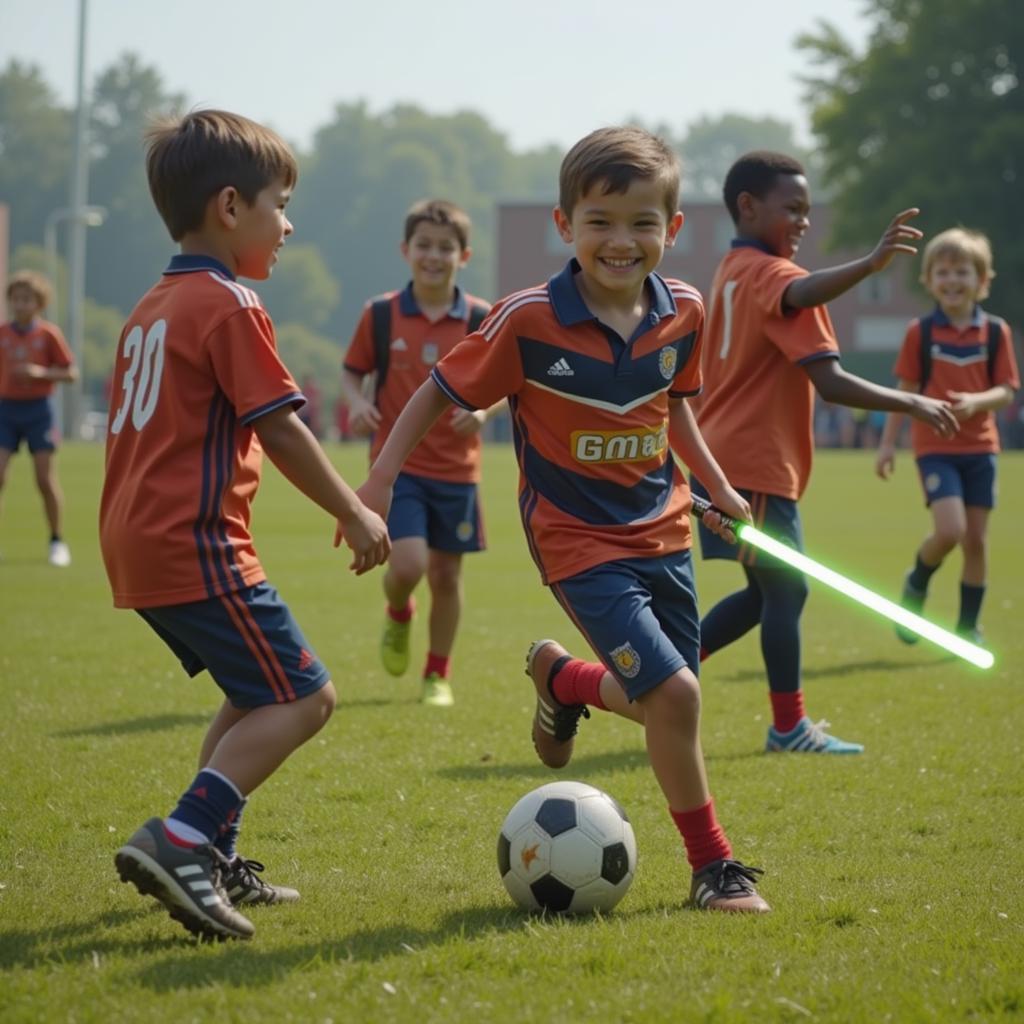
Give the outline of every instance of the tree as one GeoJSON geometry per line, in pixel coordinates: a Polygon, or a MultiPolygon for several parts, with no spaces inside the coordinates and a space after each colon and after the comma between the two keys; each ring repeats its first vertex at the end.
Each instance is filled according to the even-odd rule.
{"type": "Polygon", "coordinates": [[[275,322],[301,324],[313,330],[322,329],[340,300],[340,287],[328,269],[318,248],[314,245],[289,242],[281,251],[280,258],[269,280],[258,283],[257,288],[266,307],[275,322]]]}
{"type": "Polygon", "coordinates": [[[809,53],[821,72],[806,79],[814,132],[823,142],[825,178],[835,188],[835,242],[865,246],[874,241],[889,215],[912,205],[922,209],[918,224],[928,236],[958,223],[983,231],[992,239],[999,274],[993,288],[992,307],[1019,323],[1024,321],[1024,295],[1015,285],[1024,273],[1024,244],[1019,231],[1024,219],[1024,91],[1021,87],[1024,21],[1014,0],[870,0],[870,11],[876,22],[866,53],[858,55],[833,27],[823,22],[816,33],[802,37],[798,45],[809,53]]]}

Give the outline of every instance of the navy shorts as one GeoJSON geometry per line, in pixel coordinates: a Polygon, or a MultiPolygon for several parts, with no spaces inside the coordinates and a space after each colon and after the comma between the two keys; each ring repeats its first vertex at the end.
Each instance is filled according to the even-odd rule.
{"type": "Polygon", "coordinates": [[[329,680],[329,673],[310,648],[290,612],[275,589],[265,582],[221,596],[188,603],[137,610],[142,617],[171,649],[191,677],[206,668],[232,705],[242,709],[298,700],[322,688],[329,680]]]}
{"type": "Polygon", "coordinates": [[[942,498],[959,497],[965,506],[991,509],[995,507],[996,484],[996,455],[988,453],[978,454],[938,454],[921,456],[916,461],[927,505],[942,498]]]}
{"type": "Polygon", "coordinates": [[[24,439],[31,453],[49,452],[56,449],[53,411],[50,399],[45,397],[34,399],[0,399],[0,448],[14,452],[18,451],[24,439]]]}
{"type": "MultiPolygon", "coordinates": [[[[802,526],[797,502],[793,500],[743,489],[736,489],[751,505],[754,525],[770,536],[798,551],[803,552],[803,539],[802,526]]],[[[780,564],[773,556],[759,551],[744,543],[731,544],[714,533],[702,524],[698,524],[698,532],[703,560],[726,559],[738,561],[743,565],[767,568],[778,568],[780,564]]],[[[710,496],[697,479],[691,477],[691,489],[694,494],[710,500],[710,496]]]]}
{"type": "Polygon", "coordinates": [[[387,522],[389,534],[393,541],[409,537],[424,537],[430,549],[457,554],[481,551],[486,547],[477,485],[472,483],[453,483],[400,472],[395,482],[392,503],[387,522]]]}
{"type": "Polygon", "coordinates": [[[603,664],[621,684],[631,702],[655,687],[686,665],[696,676],[699,671],[700,629],[690,551],[684,550],[658,558],[637,558],[605,563],[550,585],[552,592],[603,664]]]}

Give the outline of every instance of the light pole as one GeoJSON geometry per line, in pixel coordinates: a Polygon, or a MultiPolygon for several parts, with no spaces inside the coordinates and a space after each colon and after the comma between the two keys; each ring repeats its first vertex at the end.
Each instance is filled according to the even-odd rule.
{"type": "MultiPolygon", "coordinates": [[[[57,320],[59,287],[57,249],[57,227],[60,222],[76,219],[85,227],[94,227],[102,225],[106,219],[107,209],[101,206],[87,205],[82,207],[80,216],[76,218],[73,210],[69,207],[64,207],[53,210],[47,217],[44,228],[44,247],[46,263],[46,272],[51,284],[53,307],[50,315],[57,320]]],[[[75,385],[69,385],[64,390],[63,401],[56,403],[56,416],[58,431],[63,434],[65,421],[64,406],[68,405],[71,414],[70,404],[67,400],[66,390],[75,385]]],[[[77,352],[73,347],[73,354],[79,366],[79,380],[82,380],[82,346],[79,344],[77,352]]],[[[72,413],[67,419],[74,426],[72,413]]],[[[65,309],[65,322],[68,315],[65,309]]]]}

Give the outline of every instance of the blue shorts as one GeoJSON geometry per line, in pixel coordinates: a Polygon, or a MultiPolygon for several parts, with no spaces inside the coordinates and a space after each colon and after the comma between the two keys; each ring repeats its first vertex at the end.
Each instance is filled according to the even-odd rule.
{"type": "Polygon", "coordinates": [[[206,668],[233,706],[249,708],[298,700],[322,688],[329,680],[329,673],[311,650],[289,610],[273,587],[265,582],[218,597],[182,604],[137,610],[175,654],[191,677],[206,668]]]}
{"type": "Polygon", "coordinates": [[[684,550],[658,558],[634,558],[602,564],[551,585],[552,592],[606,668],[620,682],[631,702],[658,685],[686,665],[696,676],[699,672],[700,630],[690,551],[684,550]]]}
{"type": "Polygon", "coordinates": [[[959,497],[965,506],[992,509],[995,505],[996,483],[996,457],[993,453],[965,454],[924,455],[916,460],[928,507],[933,501],[948,497],[959,497]]]}
{"type": "Polygon", "coordinates": [[[392,503],[387,523],[392,541],[410,537],[424,537],[430,549],[457,554],[481,551],[486,547],[477,485],[472,483],[453,483],[400,472],[395,482],[392,503]]]}
{"type": "MultiPolygon", "coordinates": [[[[765,533],[798,551],[803,552],[803,535],[798,506],[794,500],[742,489],[736,489],[751,505],[754,524],[765,533]]],[[[759,551],[744,543],[731,544],[701,524],[697,524],[703,560],[724,559],[734,560],[748,566],[759,566],[765,568],[778,568],[780,563],[770,555],[759,551]]],[[[694,494],[709,499],[710,495],[697,479],[691,477],[691,489],[694,494]]]]}
{"type": "Polygon", "coordinates": [[[13,452],[18,452],[22,441],[26,441],[31,453],[49,452],[56,449],[53,412],[50,398],[33,399],[0,399],[0,448],[13,452]]]}

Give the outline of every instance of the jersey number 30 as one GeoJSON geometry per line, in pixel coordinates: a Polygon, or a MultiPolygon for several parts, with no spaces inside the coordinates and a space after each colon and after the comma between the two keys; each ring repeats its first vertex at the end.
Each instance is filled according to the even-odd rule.
{"type": "Polygon", "coordinates": [[[110,432],[115,435],[120,433],[130,412],[133,427],[139,432],[153,415],[158,397],[164,362],[164,346],[167,326],[164,318],[155,322],[144,335],[142,327],[137,325],[132,327],[124,341],[124,355],[130,361],[121,383],[123,394],[122,402],[110,425],[110,432]]]}

